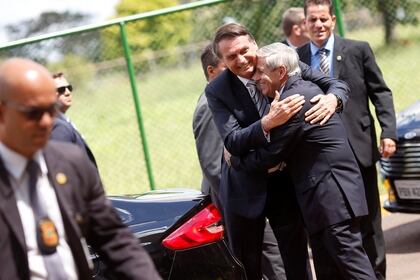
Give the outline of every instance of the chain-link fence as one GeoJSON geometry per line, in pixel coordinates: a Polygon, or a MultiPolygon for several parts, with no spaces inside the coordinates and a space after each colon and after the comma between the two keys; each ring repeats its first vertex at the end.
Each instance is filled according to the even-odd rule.
{"type": "MultiPolygon", "coordinates": [[[[0,48],[0,60],[13,56],[20,56],[32,58],[44,64],[52,71],[63,71],[74,88],[74,104],[67,113],[85,137],[96,157],[101,175],[108,193],[138,193],[150,189],[149,173],[156,188],[181,187],[199,188],[201,177],[192,131],[192,117],[199,94],[203,91],[206,83],[199,59],[201,49],[210,41],[217,27],[225,22],[234,20],[247,26],[255,36],[259,46],[284,39],[280,26],[282,11],[291,6],[302,6],[304,1],[246,0],[235,0],[213,5],[131,21],[122,22],[100,28],[13,47],[0,48]],[[145,134],[149,149],[143,149],[132,91],[133,87],[137,88],[145,134]],[[131,85],[120,32],[125,30],[134,68],[134,84],[131,85]],[[144,151],[148,151],[150,158],[149,171],[144,151]]],[[[420,70],[420,29],[417,24],[420,4],[419,0],[348,0],[341,3],[346,37],[368,41],[372,46],[387,83],[393,91],[397,111],[420,98],[420,80],[416,77],[420,70]]]]}

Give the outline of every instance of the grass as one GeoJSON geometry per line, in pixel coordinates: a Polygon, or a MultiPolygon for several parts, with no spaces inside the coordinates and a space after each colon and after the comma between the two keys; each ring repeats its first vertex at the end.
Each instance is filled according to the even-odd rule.
{"type": "MultiPolygon", "coordinates": [[[[206,85],[198,57],[196,62],[190,65],[158,71],[148,71],[147,76],[138,74],[137,85],[155,182],[157,188],[186,187],[199,188],[201,180],[201,173],[196,154],[192,128],[192,117],[198,97],[206,85]]],[[[128,77],[124,70],[99,75],[81,88],[77,89],[77,81],[71,81],[76,87],[74,94],[74,105],[69,112],[71,118],[85,136],[97,159],[106,190],[111,194],[137,193],[149,190],[149,185],[140,136],[128,77]]],[[[419,99],[420,80],[416,77],[420,70],[419,56],[420,42],[420,29],[408,26],[398,26],[399,44],[389,47],[383,47],[381,29],[377,28],[346,34],[349,38],[367,40],[371,44],[388,85],[393,90],[396,112],[419,99]]]]}
{"type": "MultiPolygon", "coordinates": [[[[199,64],[197,63],[189,67],[175,70],[168,70],[149,75],[147,79],[139,78],[137,84],[146,134],[156,186],[158,188],[181,187],[199,188],[201,180],[201,174],[195,150],[192,128],[192,116],[198,96],[203,90],[205,83],[199,64]]],[[[113,73],[112,75],[97,77],[94,85],[74,92],[74,105],[68,114],[85,136],[97,159],[106,190],[109,194],[135,193],[147,191],[149,186],[138,126],[128,78],[125,73],[113,73]]]]}

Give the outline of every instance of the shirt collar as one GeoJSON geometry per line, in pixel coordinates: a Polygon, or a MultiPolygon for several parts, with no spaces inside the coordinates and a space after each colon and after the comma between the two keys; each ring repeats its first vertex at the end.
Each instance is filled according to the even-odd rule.
{"type": "Polygon", "coordinates": [[[334,34],[331,34],[331,35],[328,39],[326,43],[324,43],[324,45],[319,48],[311,41],[310,43],[311,55],[313,56],[317,55],[318,51],[320,48],[324,48],[329,51],[328,52],[328,53],[332,53],[334,45],[334,34]]]}
{"type": "MultiPolygon", "coordinates": [[[[28,159],[22,155],[12,150],[5,145],[0,141],[0,155],[8,172],[17,180],[21,178],[24,171],[25,171],[28,159]]],[[[39,150],[34,154],[33,159],[39,164],[42,174],[47,174],[47,168],[45,160],[41,150],[39,150]]]]}
{"type": "Polygon", "coordinates": [[[251,80],[246,78],[245,78],[237,75],[237,76],[239,79],[245,86],[245,88],[248,82],[249,81],[251,80]]]}
{"type": "Polygon", "coordinates": [[[281,99],[281,94],[283,93],[285,86],[287,82],[277,91],[279,91],[279,95],[281,99]]]}
{"type": "Polygon", "coordinates": [[[289,39],[286,38],[286,41],[288,45],[294,49],[297,49],[297,46],[293,45],[289,40],[289,39]]]}

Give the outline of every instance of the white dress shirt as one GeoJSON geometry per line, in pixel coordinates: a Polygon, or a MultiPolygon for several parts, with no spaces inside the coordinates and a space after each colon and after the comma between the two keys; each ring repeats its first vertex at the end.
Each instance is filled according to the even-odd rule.
{"type": "MultiPolygon", "coordinates": [[[[0,154],[2,159],[9,174],[10,181],[14,190],[17,206],[24,232],[31,280],[36,280],[47,279],[47,274],[43,259],[38,248],[36,238],[36,231],[34,214],[30,204],[28,184],[28,175],[25,169],[28,161],[28,159],[10,149],[0,142],[0,154]]],[[[49,181],[47,176],[48,172],[46,163],[42,152],[38,151],[33,158],[40,166],[41,173],[38,178],[37,187],[38,196],[43,206],[49,217],[55,223],[59,237],[59,243],[57,247],[57,251],[69,280],[78,279],[76,268],[72,253],[66,240],[62,218],[55,192],[49,181]]]]}

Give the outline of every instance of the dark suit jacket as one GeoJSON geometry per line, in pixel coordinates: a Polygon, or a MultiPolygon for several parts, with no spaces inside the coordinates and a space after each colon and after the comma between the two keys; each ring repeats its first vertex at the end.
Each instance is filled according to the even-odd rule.
{"type": "Polygon", "coordinates": [[[217,193],[219,192],[220,178],[221,163],[223,151],[223,142],[214,123],[212,115],[208,105],[207,99],[204,93],[200,95],[193,117],[193,130],[197,152],[203,175],[203,178],[201,188],[202,192],[208,194],[211,188],[217,193]]]}
{"type": "Polygon", "coordinates": [[[362,216],[368,213],[364,192],[363,181],[357,163],[349,145],[345,129],[339,116],[335,113],[327,123],[321,126],[318,124],[312,125],[304,120],[304,112],[311,108],[310,99],[321,92],[317,86],[310,82],[305,81],[296,75],[289,78],[281,95],[281,99],[297,93],[304,95],[306,101],[302,110],[283,125],[271,130],[271,142],[267,147],[258,149],[244,156],[232,158],[232,166],[246,172],[253,172],[257,170],[264,171],[282,161],[286,161],[288,169],[292,176],[297,198],[307,230],[312,234],[326,227],[354,217],[362,216]]]}
{"type": "Polygon", "coordinates": [[[59,112],[54,121],[52,131],[50,137],[50,139],[64,142],[73,143],[77,145],[86,152],[90,160],[97,166],[96,161],[92,152],[87,144],[81,135],[67,119],[63,113],[59,112]]]}
{"type": "MultiPolygon", "coordinates": [[[[382,131],[380,137],[396,139],[396,121],[394,107],[392,97],[392,93],[385,83],[372,51],[368,43],[366,42],[345,39],[335,36],[333,65],[334,77],[346,81],[350,88],[349,99],[347,103],[346,108],[342,113],[343,121],[347,131],[351,146],[358,160],[363,166],[368,167],[374,165],[380,156],[377,146],[377,142],[374,121],[369,108],[369,100],[373,103],[382,131]]],[[[311,61],[310,43],[298,49],[298,53],[302,61],[310,65],[311,61]]]]}
{"type": "MultiPolygon", "coordinates": [[[[115,272],[117,279],[160,279],[149,256],[139,244],[138,240],[134,238],[129,229],[123,225],[118,215],[106,197],[98,173],[81,149],[71,144],[50,141],[43,151],[48,169],[49,179],[56,193],[67,237],[79,274],[79,279],[91,279],[91,273],[81,242],[81,237],[85,237],[87,241],[101,256],[110,269],[115,272]],[[57,173],[64,173],[68,180],[60,184],[56,179],[57,173]]],[[[29,279],[29,271],[24,234],[13,190],[9,181],[8,175],[2,160],[0,162],[0,279],[29,279]]]]}
{"type": "MultiPolygon", "coordinates": [[[[250,96],[246,88],[236,75],[235,75],[227,69],[207,85],[205,92],[217,128],[223,140],[225,147],[234,155],[240,155],[249,151],[265,145],[267,141],[265,137],[261,126],[260,117],[250,96]]],[[[221,174],[220,193],[219,197],[226,210],[249,218],[253,218],[261,215],[266,203],[266,196],[267,180],[266,171],[258,171],[251,173],[231,169],[223,160],[221,174]]],[[[318,71],[312,71],[307,65],[301,64],[302,72],[302,76],[317,82],[325,92],[334,92],[340,95],[344,102],[348,99],[346,93],[348,89],[346,85],[323,75],[318,71]]]]}

